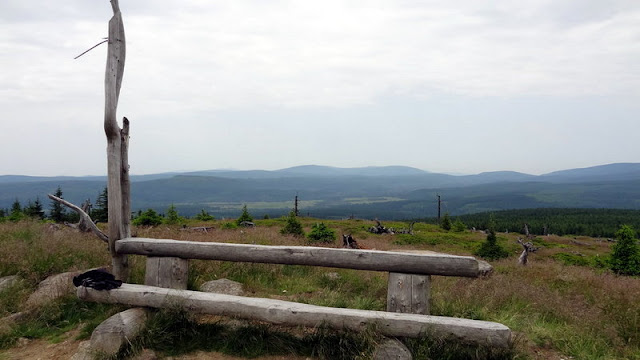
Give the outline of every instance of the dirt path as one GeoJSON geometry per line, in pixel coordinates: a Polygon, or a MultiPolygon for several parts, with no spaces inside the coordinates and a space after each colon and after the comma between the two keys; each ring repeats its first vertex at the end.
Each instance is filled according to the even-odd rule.
{"type": "Polygon", "coordinates": [[[56,343],[52,343],[46,340],[39,339],[35,340],[20,339],[17,346],[0,353],[0,359],[5,360],[14,360],[23,359],[28,360],[70,359],[76,352],[81,341],[73,340],[77,334],[69,335],[74,332],[69,332],[63,341],[56,343]]]}
{"type": "MultiPolygon", "coordinates": [[[[66,334],[63,340],[57,343],[51,343],[50,341],[39,339],[35,340],[21,339],[16,346],[3,352],[0,352],[0,360],[65,360],[70,359],[77,351],[81,341],[73,340],[77,335],[77,331],[73,331],[66,334]]],[[[191,354],[173,357],[158,357],[159,359],[174,360],[244,360],[247,358],[237,357],[215,352],[203,352],[199,351],[191,354]]],[[[295,357],[289,355],[285,356],[270,356],[251,358],[255,360],[311,360],[310,358],[304,357],[295,357]]],[[[142,357],[142,359],[147,360],[155,359],[155,357],[142,357]]]]}

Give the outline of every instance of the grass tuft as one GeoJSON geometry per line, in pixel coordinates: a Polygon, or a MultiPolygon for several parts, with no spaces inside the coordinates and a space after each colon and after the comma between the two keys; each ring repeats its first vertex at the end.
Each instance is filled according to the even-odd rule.
{"type": "Polygon", "coordinates": [[[47,338],[55,342],[65,333],[79,326],[82,327],[77,339],[86,339],[90,336],[95,327],[112,315],[122,310],[124,307],[107,304],[101,304],[81,301],[74,296],[68,296],[52,302],[27,315],[11,328],[8,332],[0,333],[0,349],[10,348],[19,338],[27,338],[32,339],[47,338]]]}
{"type": "Polygon", "coordinates": [[[408,347],[412,354],[414,359],[462,360],[504,360],[521,359],[523,358],[514,347],[504,349],[485,346],[474,346],[461,343],[456,341],[441,339],[426,336],[421,338],[411,339],[404,339],[404,343],[408,347]]]}

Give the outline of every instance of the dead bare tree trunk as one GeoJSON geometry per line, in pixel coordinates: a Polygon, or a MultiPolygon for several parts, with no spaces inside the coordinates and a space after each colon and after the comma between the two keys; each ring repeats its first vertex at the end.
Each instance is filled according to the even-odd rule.
{"type": "Polygon", "coordinates": [[[97,227],[85,210],[65,200],[50,194],[47,194],[49,198],[66,206],[75,211],[80,217],[80,223],[84,223],[88,227],[89,231],[93,231],[94,234],[103,241],[108,242],[108,236],[106,235],[99,229],[97,227]]]}
{"type": "Polygon", "coordinates": [[[77,225],[78,230],[82,232],[92,232],[91,225],[93,222],[90,218],[91,209],[92,207],[91,203],[89,199],[88,199],[81,204],[81,209],[84,213],[88,215],[87,218],[81,216],[77,225]]]}
{"type": "Polygon", "coordinates": [[[129,273],[128,260],[126,255],[118,255],[115,251],[115,243],[119,240],[130,236],[130,192],[128,154],[129,121],[123,117],[123,129],[119,128],[116,118],[117,107],[124,69],[126,53],[125,36],[123,23],[118,0],[110,0],[114,14],[109,23],[108,49],[105,79],[105,106],[104,127],[107,140],[108,186],[108,227],[109,247],[112,257],[113,275],[120,280],[127,281],[129,273]]]}

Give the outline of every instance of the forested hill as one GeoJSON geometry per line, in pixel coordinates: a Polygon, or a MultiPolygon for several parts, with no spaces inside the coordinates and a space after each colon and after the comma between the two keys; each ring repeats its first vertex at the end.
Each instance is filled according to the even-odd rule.
{"type": "MultiPolygon", "coordinates": [[[[506,231],[524,233],[524,224],[527,224],[531,234],[540,235],[552,234],[559,235],[584,235],[594,237],[603,237],[612,238],[617,230],[624,224],[633,226],[636,230],[640,230],[640,210],[604,209],[583,209],[551,208],[541,209],[532,209],[510,210],[462,215],[455,218],[464,222],[467,226],[479,229],[486,229],[490,216],[494,218],[497,230],[502,232],[506,231]]],[[[434,223],[436,218],[432,218],[427,220],[434,223]]]]}
{"type": "MultiPolygon", "coordinates": [[[[352,216],[363,218],[398,219],[420,218],[434,216],[437,212],[436,199],[439,194],[442,200],[442,210],[454,215],[510,209],[539,208],[603,208],[640,209],[640,164],[612,164],[590,168],[567,170],[538,176],[508,171],[459,176],[426,172],[418,169],[400,166],[353,168],[348,169],[309,165],[273,171],[256,170],[250,171],[215,170],[184,173],[168,173],[132,176],[132,207],[134,211],[150,208],[163,212],[173,203],[182,215],[191,216],[203,209],[218,217],[235,217],[244,203],[256,214],[278,216],[285,214],[293,207],[293,198],[298,195],[302,213],[320,217],[342,218],[352,216]]],[[[95,200],[106,184],[106,177],[31,177],[0,175],[0,209],[8,209],[17,200],[23,205],[36,199],[48,204],[47,193],[53,193],[59,185],[66,199],[78,204],[88,198],[95,200]]]]}

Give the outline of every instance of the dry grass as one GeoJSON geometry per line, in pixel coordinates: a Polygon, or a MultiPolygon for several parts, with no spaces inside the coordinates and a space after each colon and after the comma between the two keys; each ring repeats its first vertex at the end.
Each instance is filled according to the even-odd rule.
{"type": "MultiPolygon", "coordinates": [[[[520,249],[515,242],[519,234],[498,234],[499,241],[510,250],[512,257],[493,263],[495,270],[492,277],[477,279],[434,277],[432,292],[432,314],[488,320],[504,323],[520,336],[519,350],[532,358],[544,358],[552,354],[572,356],[576,359],[640,359],[640,279],[616,276],[605,270],[586,266],[567,266],[553,258],[558,254],[578,254],[586,257],[607,256],[611,244],[584,237],[540,237],[534,241],[542,249],[530,256],[530,264],[526,267],[516,266],[516,259],[520,249]]],[[[261,264],[246,264],[211,261],[191,261],[190,286],[196,288],[205,281],[226,278],[243,282],[250,296],[270,297],[329,306],[384,310],[386,298],[386,273],[310,267],[261,264]],[[327,272],[336,272],[339,278],[327,277],[327,272]]],[[[51,230],[48,225],[32,222],[0,223],[0,276],[19,274],[33,286],[50,274],[109,265],[110,260],[105,244],[90,234],[81,234],[66,228],[51,230]]],[[[365,232],[372,224],[362,220],[325,221],[338,235],[351,232],[364,247],[382,250],[397,249],[419,249],[469,255],[486,236],[479,233],[445,233],[430,225],[416,224],[414,236],[379,236],[365,232]],[[407,239],[414,242],[407,246],[407,239]]],[[[222,229],[222,222],[190,225],[212,225],[216,227],[206,233],[165,226],[133,229],[138,237],[162,238],[182,240],[279,245],[307,245],[307,239],[280,235],[279,230],[285,224],[281,219],[259,220],[256,228],[222,229]]],[[[143,278],[143,257],[131,256],[133,281],[141,282],[143,278]]],[[[316,220],[302,219],[303,226],[307,232],[316,220]]],[[[337,238],[335,243],[323,246],[340,247],[342,241],[337,238]]],[[[407,227],[402,223],[390,223],[386,226],[407,227]]]]}
{"type": "Polygon", "coordinates": [[[81,233],[69,228],[56,229],[48,225],[30,221],[15,223],[6,223],[0,224],[0,253],[2,257],[0,264],[0,276],[17,274],[32,284],[36,284],[50,275],[68,271],[82,270],[94,267],[109,265],[110,259],[106,245],[95,237],[81,233]]]}

